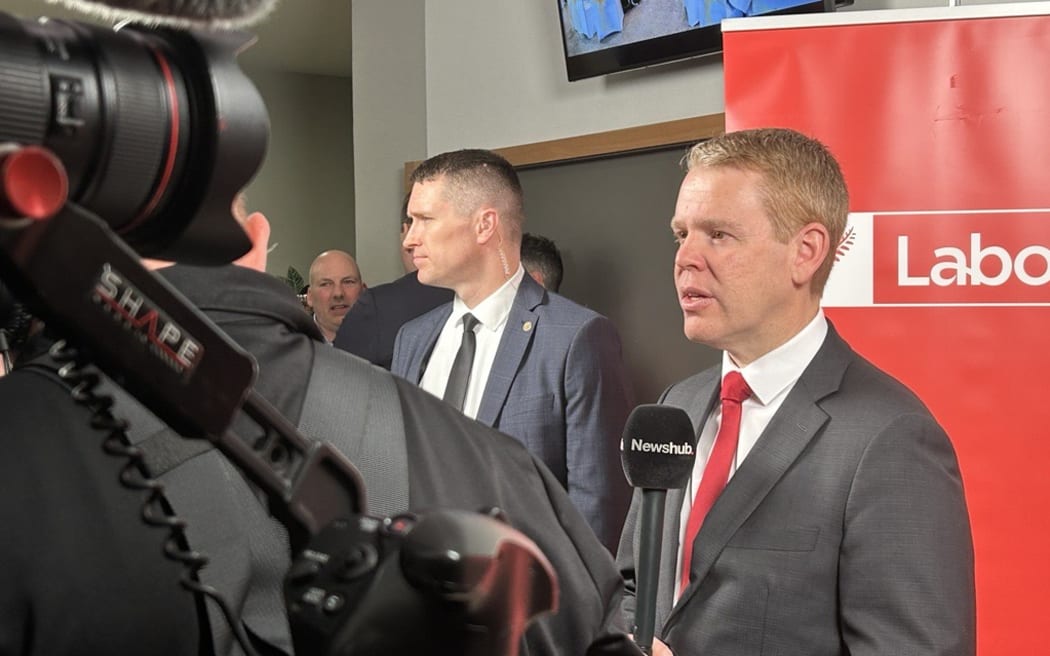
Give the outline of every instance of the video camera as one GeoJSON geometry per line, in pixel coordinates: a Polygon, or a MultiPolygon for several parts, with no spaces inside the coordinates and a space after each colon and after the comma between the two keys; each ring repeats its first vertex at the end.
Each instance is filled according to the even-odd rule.
{"type": "Polygon", "coordinates": [[[258,92],[236,64],[236,54],[251,41],[241,32],[210,33],[130,27],[114,31],[73,21],[25,21],[0,12],[0,277],[45,323],[173,429],[188,439],[208,439],[267,495],[271,512],[288,530],[295,559],[285,581],[285,598],[298,654],[440,653],[473,655],[516,654],[523,627],[533,615],[556,605],[556,585],[550,564],[532,541],[491,515],[440,510],[420,517],[368,517],[361,480],[352,463],[328,444],[308,440],[253,389],[257,363],[169,286],[141,266],[140,256],[200,264],[225,264],[245,252],[250,244],[229,210],[234,198],[261,165],[268,136],[268,117],[258,92]],[[242,411],[257,424],[263,438],[246,441],[229,430],[233,420],[242,411]]]}

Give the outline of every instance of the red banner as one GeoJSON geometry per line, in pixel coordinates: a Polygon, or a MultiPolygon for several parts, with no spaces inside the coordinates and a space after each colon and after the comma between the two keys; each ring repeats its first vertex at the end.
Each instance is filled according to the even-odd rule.
{"type": "Polygon", "coordinates": [[[763,126],[789,126],[823,140],[841,162],[851,193],[850,225],[824,298],[827,314],[852,346],[917,391],[948,431],[959,455],[974,532],[978,601],[978,649],[983,656],[1045,653],[1045,589],[1050,588],[1050,473],[1050,382],[1050,83],[1050,19],[1048,2],[914,10],[857,12],[777,19],[741,19],[724,23],[727,130],[763,126]]]}

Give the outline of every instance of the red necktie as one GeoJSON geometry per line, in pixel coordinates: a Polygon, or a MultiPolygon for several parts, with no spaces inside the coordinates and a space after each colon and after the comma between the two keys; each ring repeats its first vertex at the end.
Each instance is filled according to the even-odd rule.
{"type": "Polygon", "coordinates": [[[727,483],[730,469],[737,447],[740,425],[742,402],[751,395],[751,391],[742,375],[736,371],[731,371],[724,377],[721,388],[721,421],[710,456],[703,472],[702,478],[691,508],[686,529],[685,541],[682,546],[683,554],[680,590],[684,591],[689,582],[691,557],[695,538],[700,529],[706,515],[727,483]]]}

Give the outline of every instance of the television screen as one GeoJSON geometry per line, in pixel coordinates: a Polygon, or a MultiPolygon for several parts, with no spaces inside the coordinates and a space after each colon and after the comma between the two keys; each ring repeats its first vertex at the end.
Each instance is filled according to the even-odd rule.
{"type": "Polygon", "coordinates": [[[835,0],[555,0],[559,7],[568,80],[572,81],[692,57],[720,52],[722,48],[720,20],[732,17],[832,11],[836,5],[835,0]]]}

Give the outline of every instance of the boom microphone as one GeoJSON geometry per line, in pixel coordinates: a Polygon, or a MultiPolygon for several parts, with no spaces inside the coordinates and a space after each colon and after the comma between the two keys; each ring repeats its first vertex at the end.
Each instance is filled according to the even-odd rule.
{"type": "Polygon", "coordinates": [[[637,598],[634,633],[635,641],[645,654],[650,654],[655,630],[655,621],[662,529],[667,489],[680,489],[687,485],[695,457],[695,446],[697,437],[688,414],[680,408],[666,405],[646,404],[634,408],[627,421],[621,445],[622,464],[628,481],[633,487],[642,489],[642,504],[640,516],[640,540],[637,570],[637,598]]]}
{"type": "Polygon", "coordinates": [[[152,26],[162,26],[180,28],[191,28],[237,29],[256,24],[268,15],[277,4],[277,0],[48,0],[49,2],[62,4],[71,9],[107,21],[125,21],[141,23],[152,26]]]}

